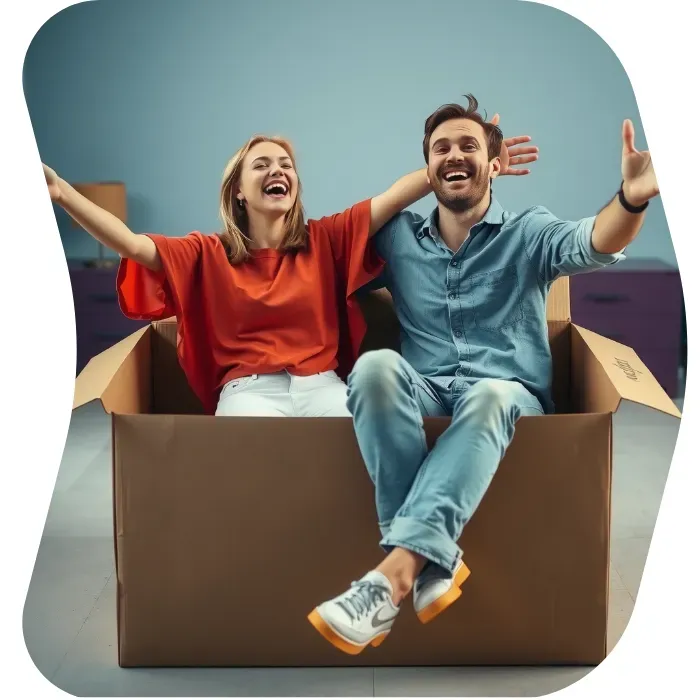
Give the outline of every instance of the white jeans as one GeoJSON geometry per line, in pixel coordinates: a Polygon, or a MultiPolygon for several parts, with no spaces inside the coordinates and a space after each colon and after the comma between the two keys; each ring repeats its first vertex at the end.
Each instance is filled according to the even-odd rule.
{"type": "Polygon", "coordinates": [[[282,371],[273,374],[253,375],[233,380],[225,385],[222,389],[216,411],[216,416],[298,417],[351,417],[347,404],[347,386],[333,370],[309,376],[296,376],[282,371]]]}

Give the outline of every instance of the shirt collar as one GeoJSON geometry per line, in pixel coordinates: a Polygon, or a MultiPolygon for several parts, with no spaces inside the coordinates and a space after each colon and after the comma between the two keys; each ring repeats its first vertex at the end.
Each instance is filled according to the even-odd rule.
{"type": "MultiPolygon", "coordinates": [[[[499,226],[503,223],[504,215],[504,210],[496,198],[492,194],[490,204],[484,216],[474,227],[480,227],[484,224],[499,226]]],[[[420,230],[425,234],[429,234],[436,241],[439,235],[437,223],[438,221],[438,208],[436,207],[427,218],[423,220],[420,230]]]]}

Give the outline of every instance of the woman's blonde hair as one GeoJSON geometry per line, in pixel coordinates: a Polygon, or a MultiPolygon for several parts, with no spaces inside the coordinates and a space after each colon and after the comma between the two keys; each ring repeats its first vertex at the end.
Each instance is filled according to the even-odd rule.
{"type": "MultiPolygon", "coordinates": [[[[220,236],[231,264],[236,264],[248,258],[251,241],[248,235],[248,218],[246,209],[238,204],[235,194],[239,185],[244,158],[255,145],[265,142],[275,143],[283,148],[288,154],[296,171],[296,162],[292,146],[286,139],[279,137],[270,137],[262,135],[255,135],[234,154],[225,167],[220,195],[220,216],[224,225],[224,229],[220,236]]],[[[306,247],[308,235],[304,219],[304,212],[301,202],[301,182],[299,181],[295,200],[285,216],[284,234],[280,249],[287,250],[298,250],[306,247]]]]}

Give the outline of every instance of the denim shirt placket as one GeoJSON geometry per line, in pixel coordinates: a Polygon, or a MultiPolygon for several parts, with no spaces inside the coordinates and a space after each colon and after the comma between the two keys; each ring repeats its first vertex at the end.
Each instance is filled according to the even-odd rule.
{"type": "Polygon", "coordinates": [[[465,389],[466,379],[470,373],[471,367],[469,361],[469,346],[464,326],[464,321],[461,307],[460,290],[460,283],[462,268],[462,262],[471,241],[471,235],[454,254],[444,243],[432,226],[430,231],[435,241],[450,257],[447,267],[446,278],[446,290],[445,290],[452,340],[458,353],[459,367],[456,372],[456,377],[451,387],[453,395],[461,393],[465,389]]]}

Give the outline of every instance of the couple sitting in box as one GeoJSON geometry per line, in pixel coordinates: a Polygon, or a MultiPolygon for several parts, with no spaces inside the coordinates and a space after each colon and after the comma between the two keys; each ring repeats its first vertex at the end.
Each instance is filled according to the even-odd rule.
{"type": "MultiPolygon", "coordinates": [[[[497,176],[528,174],[511,166],[535,161],[537,151],[525,136],[503,140],[496,117],[488,123],[480,116],[476,100],[468,95],[468,106],[444,105],[427,118],[422,150],[428,167],[401,178],[385,192],[335,215],[305,222],[293,151],[287,140],[256,136],[235,154],[225,169],[220,200],[223,234],[176,237],[134,234],[120,221],[81,196],[47,166],[43,167],[51,197],[97,239],[123,257],[117,281],[123,313],[134,319],[178,318],[178,356],[189,382],[207,412],[222,416],[351,416],[365,463],[375,487],[377,512],[386,558],[344,592],[313,610],[308,619],[329,642],[351,655],[382,642],[389,632],[405,597],[412,593],[414,610],[423,622],[430,621],[458,598],[469,571],[456,542],[484,495],[510,441],[519,416],[546,414],[553,410],[549,393],[551,364],[546,318],[546,297],[555,279],[615,263],[642,227],[644,208],[659,191],[649,153],[635,150],[632,122],[625,121],[622,133],[622,186],[598,216],[565,222],[539,206],[520,213],[506,212],[492,195],[491,183],[497,176]],[[401,328],[401,355],[385,349],[357,356],[366,326],[355,293],[380,279],[391,292],[401,328]],[[428,453],[423,417],[448,415],[453,421],[428,453]],[[432,191],[439,204],[427,219],[403,210],[432,191]]],[[[329,170],[338,169],[343,154],[329,159],[329,170]]]]}

